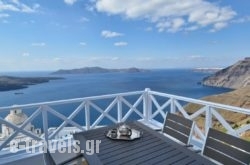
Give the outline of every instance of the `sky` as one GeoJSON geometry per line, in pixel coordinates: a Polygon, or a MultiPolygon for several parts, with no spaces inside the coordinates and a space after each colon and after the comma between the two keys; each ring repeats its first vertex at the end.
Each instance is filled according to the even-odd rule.
{"type": "Polygon", "coordinates": [[[250,56],[250,0],[244,0],[239,1],[233,0],[175,0],[0,0],[0,71],[35,71],[79,68],[84,67],[99,66],[109,68],[125,68],[129,67],[148,68],[185,68],[208,67],[225,67],[234,63],[246,57],[250,56]]]}

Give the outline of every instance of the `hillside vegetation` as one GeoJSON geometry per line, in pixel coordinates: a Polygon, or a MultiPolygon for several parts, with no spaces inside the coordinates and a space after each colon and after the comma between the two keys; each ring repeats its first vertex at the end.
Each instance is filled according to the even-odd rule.
{"type": "MultiPolygon", "coordinates": [[[[222,94],[209,96],[202,98],[202,100],[228,105],[240,107],[248,109],[250,109],[250,87],[245,87],[234,91],[222,94]]],[[[237,128],[241,126],[246,124],[250,124],[250,116],[241,113],[237,113],[221,109],[220,111],[219,109],[220,114],[225,118],[227,122],[231,124],[233,128],[237,128]]],[[[201,108],[203,106],[196,104],[188,104],[185,108],[188,113],[191,114],[195,112],[201,108]]],[[[197,122],[199,126],[199,127],[203,128],[204,126],[204,116],[197,118],[197,122]]],[[[220,129],[223,129],[222,125],[216,121],[214,119],[213,123],[213,127],[220,129]]],[[[250,134],[249,132],[249,136],[250,138],[250,134]]]]}

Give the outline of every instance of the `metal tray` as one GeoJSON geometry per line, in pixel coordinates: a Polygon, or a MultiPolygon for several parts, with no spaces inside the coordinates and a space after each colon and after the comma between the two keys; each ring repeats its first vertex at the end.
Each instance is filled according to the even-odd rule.
{"type": "Polygon", "coordinates": [[[110,130],[106,133],[105,132],[106,137],[107,137],[114,140],[124,140],[131,141],[142,137],[143,133],[142,131],[134,130],[136,129],[131,129],[131,133],[132,132],[130,136],[119,135],[121,134],[119,133],[118,129],[112,129],[110,130]],[[116,133],[116,134],[114,133],[115,131],[116,133]]]}

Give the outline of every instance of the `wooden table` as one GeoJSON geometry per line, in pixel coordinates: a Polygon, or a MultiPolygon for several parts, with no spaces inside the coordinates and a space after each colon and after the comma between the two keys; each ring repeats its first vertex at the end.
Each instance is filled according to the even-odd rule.
{"type": "Polygon", "coordinates": [[[101,164],[114,165],[122,164],[126,165],[143,164],[151,164],[155,165],[158,164],[163,165],[170,164],[183,165],[181,164],[197,165],[204,164],[210,165],[214,163],[200,155],[173,141],[162,134],[153,130],[141,123],[137,121],[133,122],[125,123],[132,128],[143,131],[143,136],[139,139],[132,141],[124,141],[114,140],[110,139],[105,136],[105,132],[112,128],[116,128],[120,123],[112,126],[104,127],[87,131],[74,134],[74,138],[81,141],[80,145],[82,150],[86,151],[86,140],[101,140],[99,152],[92,155],[84,154],[84,156],[90,165],[97,165],[101,164]]]}

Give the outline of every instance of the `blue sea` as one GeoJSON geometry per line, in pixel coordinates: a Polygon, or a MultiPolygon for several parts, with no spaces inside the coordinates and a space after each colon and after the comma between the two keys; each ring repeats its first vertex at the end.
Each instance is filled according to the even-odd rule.
{"type": "MultiPolygon", "coordinates": [[[[10,91],[0,92],[0,107],[9,106],[20,104],[26,104],[39,102],[50,101],[65,99],[79,98],[88,96],[92,96],[124,92],[145,90],[145,88],[149,88],[152,90],[172,94],[194,98],[200,98],[209,95],[217,94],[229,91],[229,89],[203,86],[199,84],[203,78],[209,75],[209,73],[205,73],[195,72],[190,69],[167,69],[165,70],[153,70],[149,72],[137,73],[122,73],[88,74],[62,75],[51,75],[50,72],[21,72],[1,73],[0,75],[22,76],[26,77],[43,76],[62,77],[66,79],[53,80],[49,82],[30,86],[24,89],[10,91]],[[15,95],[15,92],[20,92],[24,94],[15,95]]],[[[49,122],[49,126],[57,126],[60,122],[56,120],[52,117],[49,122]]],[[[63,114],[70,114],[70,110],[65,110],[71,108],[61,107],[63,114]]],[[[33,123],[40,128],[40,121],[38,120],[33,123]]],[[[76,121],[79,122],[81,117],[76,117],[76,121]]],[[[93,122],[96,115],[91,115],[93,122]]]]}

